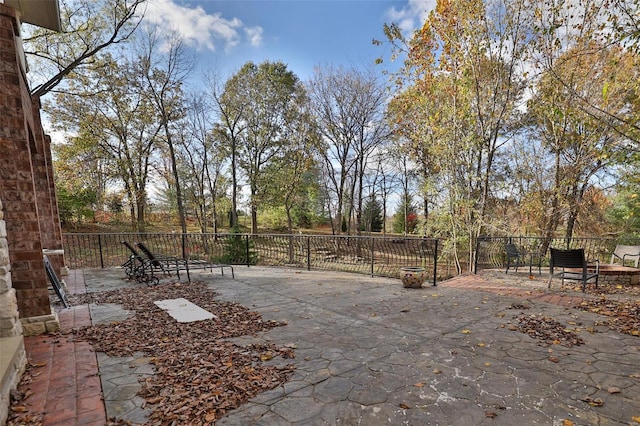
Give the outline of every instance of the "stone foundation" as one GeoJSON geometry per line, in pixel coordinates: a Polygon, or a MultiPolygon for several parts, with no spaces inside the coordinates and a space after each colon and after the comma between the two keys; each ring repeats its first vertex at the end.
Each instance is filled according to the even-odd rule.
{"type": "MultiPolygon", "coordinates": [[[[600,264],[598,268],[598,283],[602,285],[621,285],[625,286],[630,285],[640,285],[640,269],[638,268],[629,267],[616,264],[600,264]]],[[[588,273],[595,273],[596,271],[595,267],[588,267],[588,273]]]]}
{"type": "Polygon", "coordinates": [[[34,317],[24,318],[21,319],[24,336],[32,336],[59,331],[60,329],[60,323],[57,315],[54,311],[52,314],[34,317]]]}
{"type": "Polygon", "coordinates": [[[27,362],[22,333],[23,329],[19,320],[18,307],[15,290],[12,286],[11,269],[2,202],[0,199],[0,424],[6,424],[10,402],[10,391],[16,388],[24,371],[27,362]]]}
{"type": "Polygon", "coordinates": [[[10,392],[17,387],[21,377],[24,372],[27,360],[22,336],[16,336],[12,337],[0,337],[0,424],[4,425],[8,417],[10,402],[10,392]]]}

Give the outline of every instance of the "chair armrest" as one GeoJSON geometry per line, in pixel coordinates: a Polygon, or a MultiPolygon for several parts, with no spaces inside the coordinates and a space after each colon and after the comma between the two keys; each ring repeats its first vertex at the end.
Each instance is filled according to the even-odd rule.
{"type": "Polygon", "coordinates": [[[627,253],[623,255],[622,259],[623,263],[625,261],[627,256],[632,257],[639,257],[640,255],[640,253],[635,254],[627,253]]]}

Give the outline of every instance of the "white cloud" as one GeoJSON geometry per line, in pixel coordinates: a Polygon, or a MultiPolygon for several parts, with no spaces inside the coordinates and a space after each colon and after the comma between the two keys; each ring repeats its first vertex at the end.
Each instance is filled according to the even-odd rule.
{"type": "Polygon", "coordinates": [[[248,27],[244,29],[249,42],[253,47],[258,47],[262,44],[262,40],[263,28],[259,27],[248,27]]]}
{"type": "Polygon", "coordinates": [[[386,12],[386,16],[390,23],[396,23],[402,31],[403,33],[408,34],[414,30],[421,27],[432,10],[435,9],[436,4],[436,0],[408,0],[407,4],[400,9],[393,7],[386,12]]]}
{"type": "Polygon", "coordinates": [[[176,4],[173,0],[150,0],[145,12],[145,19],[152,23],[165,28],[170,28],[178,33],[187,43],[195,46],[200,49],[208,49],[213,51],[222,46],[226,51],[241,43],[243,33],[248,38],[247,42],[254,46],[260,45],[262,38],[262,27],[245,27],[241,20],[237,18],[229,19],[222,17],[220,13],[209,14],[200,6],[192,8],[176,4]]]}

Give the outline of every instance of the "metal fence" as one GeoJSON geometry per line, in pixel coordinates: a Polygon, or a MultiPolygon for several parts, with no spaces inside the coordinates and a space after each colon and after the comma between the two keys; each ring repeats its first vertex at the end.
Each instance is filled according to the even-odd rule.
{"type": "Polygon", "coordinates": [[[154,252],[166,256],[182,257],[218,263],[250,265],[282,266],[320,270],[329,270],[369,274],[373,276],[400,277],[400,267],[411,266],[420,266],[431,272],[433,284],[444,277],[438,275],[438,240],[429,238],[399,237],[268,234],[211,234],[149,233],[72,233],[63,235],[66,265],[73,269],[119,267],[132,254],[122,242],[126,241],[132,244],[142,242],[154,252]]]}
{"type": "Polygon", "coordinates": [[[564,249],[584,248],[586,258],[591,261],[598,260],[602,263],[609,263],[613,252],[617,244],[634,245],[640,245],[640,238],[629,238],[625,239],[615,238],[558,238],[546,239],[541,237],[527,236],[516,236],[496,237],[484,236],[477,240],[476,249],[475,272],[484,269],[506,268],[507,258],[505,248],[506,244],[512,243],[525,253],[534,253],[541,256],[543,266],[549,264],[549,247],[564,249]]]}

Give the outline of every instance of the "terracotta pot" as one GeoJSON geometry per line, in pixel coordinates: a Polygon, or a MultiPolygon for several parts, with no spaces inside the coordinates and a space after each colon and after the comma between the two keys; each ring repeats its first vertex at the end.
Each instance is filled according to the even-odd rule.
{"type": "Polygon", "coordinates": [[[401,272],[401,280],[405,288],[421,288],[423,284],[426,281],[427,275],[424,267],[403,267],[400,268],[401,272]]]}

